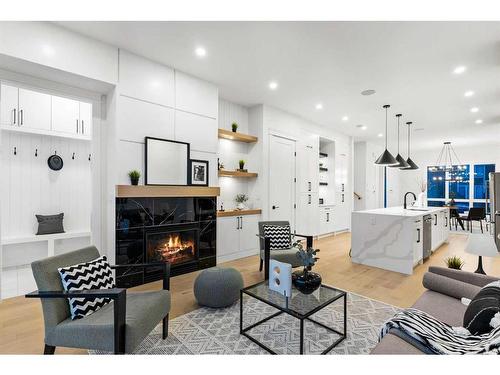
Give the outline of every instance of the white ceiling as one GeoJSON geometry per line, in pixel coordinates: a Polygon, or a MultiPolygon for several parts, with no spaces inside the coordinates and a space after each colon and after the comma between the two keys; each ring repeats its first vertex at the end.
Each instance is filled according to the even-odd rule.
{"type": "Polygon", "coordinates": [[[391,104],[389,121],[390,147],[395,148],[395,113],[402,113],[404,122],[413,121],[416,131],[413,137],[415,148],[437,147],[447,139],[458,145],[500,142],[500,22],[59,22],[62,26],[128,50],[215,83],[219,88],[221,97],[249,106],[262,103],[274,106],[361,139],[382,140],[376,135],[384,130],[384,113],[381,105],[391,104]],[[198,46],[206,47],[207,55],[203,60],[195,56],[194,49],[198,46]],[[453,68],[464,64],[468,70],[462,75],[452,74],[453,68]],[[361,96],[360,91],[373,88],[378,92],[370,97],[361,96]],[[267,84],[274,79],[280,84],[276,91],[270,91],[267,84]],[[465,98],[463,93],[468,90],[476,91],[473,97],[465,98]],[[315,110],[315,103],[323,103],[323,110],[315,110]],[[479,113],[470,113],[470,107],[479,107],[479,113]],[[358,124],[367,125],[366,131],[356,128],[358,124]],[[480,126],[474,123],[478,117],[484,121],[480,126]],[[340,121],[344,115],[349,115],[349,122],[340,121]]]}

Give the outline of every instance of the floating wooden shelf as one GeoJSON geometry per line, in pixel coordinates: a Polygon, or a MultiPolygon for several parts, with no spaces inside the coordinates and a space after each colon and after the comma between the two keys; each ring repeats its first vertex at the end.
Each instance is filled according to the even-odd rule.
{"type": "Polygon", "coordinates": [[[233,171],[225,170],[219,170],[218,172],[218,176],[221,177],[229,177],[248,178],[253,178],[258,176],[258,174],[257,173],[249,172],[233,171]]]}
{"type": "Polygon", "coordinates": [[[218,129],[218,137],[220,138],[232,140],[241,142],[250,143],[254,143],[258,141],[257,137],[241,133],[233,132],[229,130],[222,129],[218,129]]]}
{"type": "Polygon", "coordinates": [[[220,195],[220,188],[218,187],[183,186],[165,186],[143,185],[116,185],[116,197],[119,198],[146,197],[214,197],[220,195]]]}
{"type": "Polygon", "coordinates": [[[262,210],[260,209],[249,209],[247,210],[233,210],[217,211],[217,217],[224,217],[237,216],[250,215],[254,215],[261,214],[262,210]]]}

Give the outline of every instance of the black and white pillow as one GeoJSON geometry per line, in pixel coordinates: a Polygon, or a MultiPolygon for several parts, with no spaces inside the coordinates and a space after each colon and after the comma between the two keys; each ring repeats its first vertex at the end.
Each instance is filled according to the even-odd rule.
{"type": "Polygon", "coordinates": [[[270,250],[274,250],[287,249],[291,248],[292,244],[291,243],[291,233],[289,225],[264,225],[263,227],[264,233],[264,237],[270,237],[270,250]]]}
{"type": "MultiPolygon", "coordinates": [[[[102,256],[90,262],[76,264],[68,267],[58,268],[59,273],[62,281],[63,287],[65,291],[71,291],[97,289],[109,289],[114,288],[114,280],[111,268],[107,260],[106,256],[102,256]]],[[[68,298],[72,319],[78,319],[91,314],[110,302],[110,298],[98,298],[94,299],[78,298],[68,298]]]]}
{"type": "Polygon", "coordinates": [[[500,281],[495,281],[483,287],[475,297],[470,302],[464,316],[463,326],[473,335],[478,335],[490,332],[498,323],[497,321],[500,311],[500,281]]]}

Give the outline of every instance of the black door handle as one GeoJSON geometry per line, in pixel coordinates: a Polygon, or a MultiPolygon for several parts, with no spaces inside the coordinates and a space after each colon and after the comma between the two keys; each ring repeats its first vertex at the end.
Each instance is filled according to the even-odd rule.
{"type": "Polygon", "coordinates": [[[437,214],[434,214],[435,218],[435,222],[434,225],[437,225],[437,214]]]}
{"type": "Polygon", "coordinates": [[[239,218],[240,220],[240,229],[243,229],[243,217],[240,216],[239,218]]]}
{"type": "Polygon", "coordinates": [[[273,210],[279,208],[279,206],[277,206],[273,205],[272,208],[273,210]]]}
{"type": "Polygon", "coordinates": [[[417,228],[417,232],[418,236],[417,239],[417,243],[420,243],[421,238],[420,237],[420,228],[417,228]]]}

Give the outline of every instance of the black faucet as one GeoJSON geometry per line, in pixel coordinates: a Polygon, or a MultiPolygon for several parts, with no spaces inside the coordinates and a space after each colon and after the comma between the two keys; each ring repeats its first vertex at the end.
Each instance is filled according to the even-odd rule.
{"type": "Polygon", "coordinates": [[[406,194],[405,192],[404,199],[404,209],[407,209],[407,204],[406,200],[408,195],[409,194],[413,195],[414,201],[416,201],[416,195],[412,192],[407,192],[406,194]]]}

